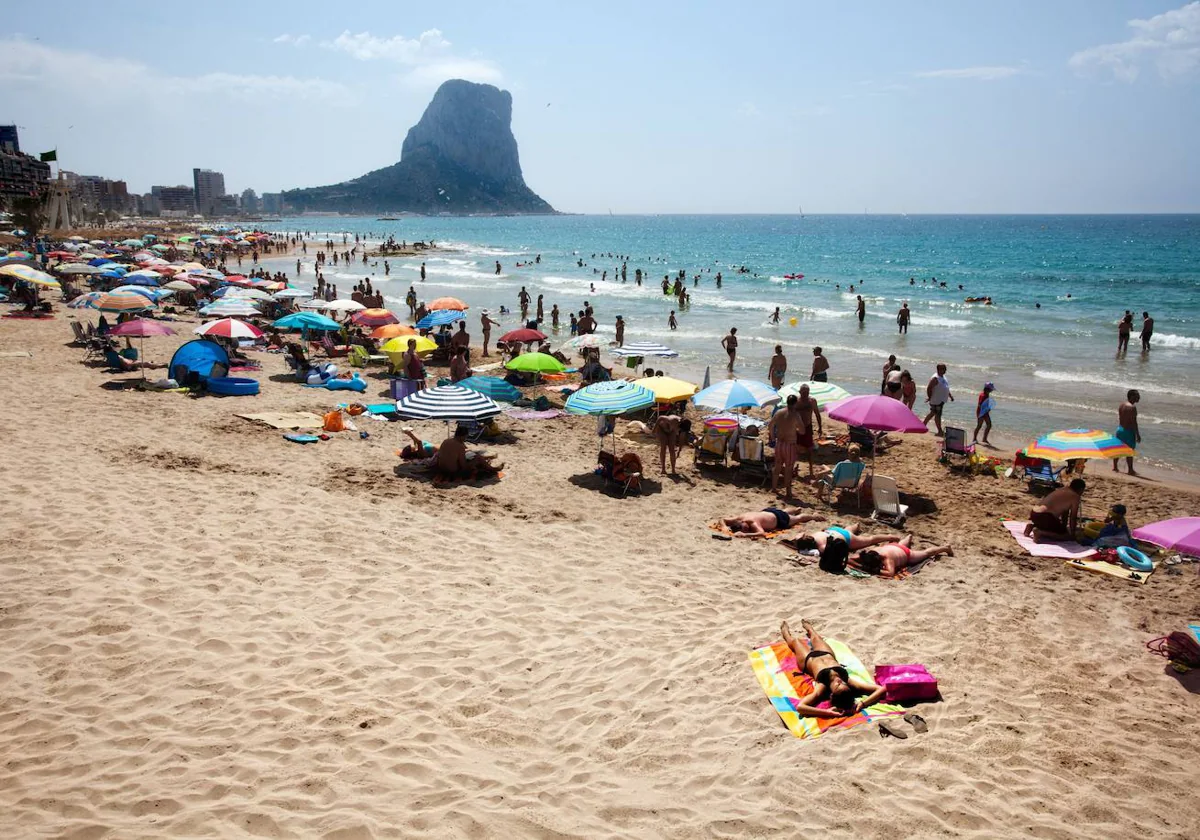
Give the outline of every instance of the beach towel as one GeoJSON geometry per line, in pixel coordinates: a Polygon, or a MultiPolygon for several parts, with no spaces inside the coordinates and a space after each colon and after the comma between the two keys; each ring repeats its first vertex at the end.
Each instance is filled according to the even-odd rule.
{"type": "Polygon", "coordinates": [[[851,555],[847,562],[847,570],[854,573],[853,577],[877,577],[888,580],[902,580],[918,572],[926,566],[933,558],[921,562],[907,567],[894,574],[890,574],[882,569],[879,574],[873,575],[863,571],[856,555],[851,555]]]}
{"type": "Polygon", "coordinates": [[[1144,585],[1154,571],[1137,572],[1125,566],[1098,559],[1083,559],[1078,558],[1066,561],[1065,565],[1075,569],[1095,572],[1112,576],[1144,585]]]}
{"type": "Polygon", "coordinates": [[[0,352],[0,358],[32,358],[32,353],[28,351],[7,351],[3,352],[0,352]]]}
{"type": "Polygon", "coordinates": [[[1027,536],[1023,533],[1028,522],[1008,520],[1002,523],[1021,547],[1034,556],[1067,559],[1080,559],[1090,557],[1096,553],[1095,549],[1090,548],[1073,541],[1038,543],[1031,536],[1027,536]]]}
{"type": "MultiPolygon", "coordinates": [[[[736,533],[722,522],[718,520],[706,524],[712,531],[729,536],[733,536],[736,533]]],[[[775,530],[749,536],[750,539],[772,539],[787,533],[787,531],[779,531],[775,530]]]]}
{"type": "Polygon", "coordinates": [[[503,412],[508,416],[514,419],[523,420],[542,420],[555,419],[565,415],[565,412],[558,409],[550,409],[543,411],[514,409],[510,409],[503,412]]]}
{"type": "MultiPolygon", "coordinates": [[[[904,714],[905,708],[894,704],[878,703],[853,716],[842,718],[817,718],[801,716],[795,710],[795,703],[812,691],[814,683],[812,677],[800,671],[795,655],[783,641],[749,651],[749,658],[760,685],[787,729],[800,738],[817,738],[831,730],[849,728],[904,714]]],[[[851,675],[870,682],[874,680],[858,658],[847,646],[838,641],[825,637],[839,661],[851,675]]],[[[822,708],[828,708],[828,701],[818,704],[822,708]]],[[[801,644],[806,646],[806,641],[802,639],[801,644]]]]}
{"type": "Polygon", "coordinates": [[[268,412],[269,413],[245,414],[238,414],[234,416],[254,422],[259,422],[276,429],[287,429],[320,428],[323,424],[323,418],[319,415],[309,412],[296,412],[290,413],[268,412]]]}

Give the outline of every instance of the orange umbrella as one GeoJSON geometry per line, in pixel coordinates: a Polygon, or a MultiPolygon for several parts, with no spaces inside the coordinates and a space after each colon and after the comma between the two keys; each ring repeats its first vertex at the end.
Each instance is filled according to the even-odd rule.
{"type": "Polygon", "coordinates": [[[450,297],[441,297],[431,302],[427,307],[429,311],[446,310],[466,311],[469,307],[466,303],[456,298],[450,297]]]}
{"type": "Polygon", "coordinates": [[[370,326],[374,327],[398,323],[398,320],[394,314],[385,308],[368,308],[355,312],[351,317],[351,321],[358,326],[370,326]]]}
{"type": "Polygon", "coordinates": [[[372,338],[379,339],[388,339],[408,335],[416,335],[417,331],[413,326],[394,323],[377,327],[370,334],[372,338]]]}

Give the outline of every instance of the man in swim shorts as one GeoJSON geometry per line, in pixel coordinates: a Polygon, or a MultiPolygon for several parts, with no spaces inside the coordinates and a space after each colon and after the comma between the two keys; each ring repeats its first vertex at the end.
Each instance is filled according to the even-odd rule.
{"type": "Polygon", "coordinates": [[[801,508],[771,508],[761,511],[745,513],[741,515],[722,519],[721,523],[738,537],[748,537],[761,536],[768,533],[783,531],[800,524],[813,521],[823,521],[824,517],[818,514],[805,514],[801,508]]]}
{"type": "Polygon", "coordinates": [[[775,459],[772,480],[772,491],[778,494],[782,478],[786,480],[786,499],[791,499],[797,453],[797,439],[803,421],[797,409],[798,397],[793,394],[788,397],[786,407],[774,413],[769,424],[769,436],[774,442],[775,459]]]}
{"type": "MultiPolygon", "coordinates": [[[[1120,405],[1118,412],[1119,425],[1114,435],[1133,450],[1142,441],[1138,424],[1137,404],[1140,400],[1140,393],[1134,389],[1127,391],[1127,400],[1120,405]]],[[[1127,456],[1127,469],[1129,475],[1137,475],[1133,467],[1133,456],[1127,456]]],[[[1119,471],[1119,458],[1113,460],[1113,471],[1119,471]]]]}
{"type": "Polygon", "coordinates": [[[1030,521],[1024,530],[1025,536],[1032,536],[1036,542],[1055,541],[1065,541],[1073,539],[1077,525],[1082,493],[1086,490],[1086,483],[1081,479],[1074,479],[1069,486],[1057,489],[1046,496],[1039,505],[1034,506],[1030,512],[1030,521]]]}

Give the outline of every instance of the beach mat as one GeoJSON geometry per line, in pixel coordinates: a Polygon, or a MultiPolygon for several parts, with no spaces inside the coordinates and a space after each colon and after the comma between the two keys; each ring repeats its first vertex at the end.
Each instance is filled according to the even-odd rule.
{"type": "Polygon", "coordinates": [[[1095,549],[1087,547],[1073,541],[1039,543],[1023,533],[1028,522],[1009,520],[1002,523],[1021,547],[1033,556],[1058,558],[1070,560],[1086,558],[1096,554],[1095,549]]]}
{"type": "Polygon", "coordinates": [[[262,423],[276,429],[322,428],[323,424],[323,417],[310,412],[294,412],[290,413],[268,412],[267,413],[245,414],[238,414],[234,416],[254,422],[262,423]]]}
{"type": "Polygon", "coordinates": [[[508,417],[519,420],[544,420],[555,419],[566,415],[566,412],[558,409],[550,409],[543,411],[516,409],[507,409],[504,413],[508,417]]]}
{"type": "Polygon", "coordinates": [[[932,559],[926,560],[901,570],[895,574],[886,574],[881,570],[879,574],[873,575],[863,571],[860,565],[856,555],[852,555],[847,561],[847,568],[848,572],[858,573],[853,576],[872,577],[876,577],[886,580],[902,580],[921,571],[927,565],[932,561],[932,559]]]}
{"type": "MultiPolygon", "coordinates": [[[[842,718],[816,718],[801,716],[795,710],[795,703],[812,691],[814,680],[800,670],[795,656],[784,642],[779,642],[750,651],[749,658],[760,685],[784,724],[796,737],[809,739],[816,738],[832,730],[849,728],[904,714],[906,708],[894,704],[878,703],[853,716],[842,718]]],[[[834,652],[839,663],[852,675],[873,683],[873,677],[853,652],[841,642],[826,637],[826,641],[834,652]]],[[[827,701],[819,705],[823,708],[828,706],[827,701]]],[[[806,640],[801,639],[801,644],[806,646],[806,640]]]]}
{"type": "Polygon", "coordinates": [[[0,358],[32,358],[32,353],[28,351],[4,351],[0,353],[0,358]]]}
{"type": "MultiPolygon", "coordinates": [[[[708,523],[709,529],[717,533],[732,537],[736,533],[719,520],[708,523]]],[[[788,531],[779,531],[775,530],[753,535],[741,538],[768,540],[788,533],[788,531]]]]}
{"type": "Polygon", "coordinates": [[[1108,575],[1136,583],[1145,584],[1153,572],[1135,572],[1131,569],[1103,560],[1075,559],[1066,561],[1065,565],[1074,569],[1090,571],[1108,575]]]}

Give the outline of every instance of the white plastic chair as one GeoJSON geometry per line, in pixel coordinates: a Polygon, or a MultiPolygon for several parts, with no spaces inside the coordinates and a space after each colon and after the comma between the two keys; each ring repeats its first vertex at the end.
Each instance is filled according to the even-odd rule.
{"type": "Polygon", "coordinates": [[[872,493],[874,505],[873,519],[894,525],[898,527],[904,523],[908,512],[908,506],[901,504],[897,485],[894,479],[886,476],[874,475],[872,482],[872,493]]]}

